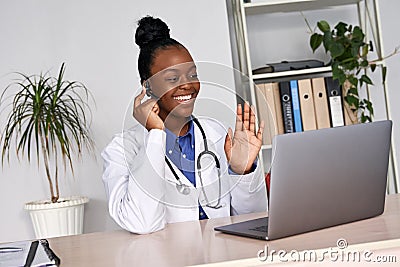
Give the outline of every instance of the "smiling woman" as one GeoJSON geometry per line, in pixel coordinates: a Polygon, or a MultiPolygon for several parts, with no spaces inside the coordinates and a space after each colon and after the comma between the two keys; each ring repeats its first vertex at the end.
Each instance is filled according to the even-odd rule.
{"type": "MultiPolygon", "coordinates": [[[[152,77],[146,80],[146,89],[149,94],[157,99],[157,105],[159,109],[158,115],[164,122],[165,126],[177,135],[184,135],[183,126],[186,125],[189,118],[193,111],[195,101],[200,89],[200,84],[197,75],[196,66],[187,50],[179,47],[173,47],[164,50],[160,55],[155,58],[151,69],[152,77]]],[[[140,119],[134,114],[135,118],[140,119]]]]}
{"type": "MultiPolygon", "coordinates": [[[[141,82],[146,84],[147,95],[154,97],[152,101],[147,101],[145,105],[135,105],[134,113],[134,117],[140,122],[149,130],[156,124],[156,128],[160,128],[162,119],[167,128],[177,135],[183,135],[185,127],[193,110],[194,105],[194,101],[200,89],[200,85],[197,77],[196,66],[188,50],[180,43],[169,36],[169,28],[164,22],[157,18],[153,18],[148,16],[141,19],[135,35],[135,41],[140,48],[140,52],[138,60],[138,65],[141,82]],[[158,116],[146,113],[153,103],[153,110],[157,110],[158,116]],[[187,99],[190,105],[180,106],[187,99]],[[170,114],[173,119],[167,119],[170,114]]],[[[143,99],[144,93],[135,102],[143,99]]]]}
{"type": "Polygon", "coordinates": [[[102,153],[105,165],[103,179],[109,199],[109,211],[111,216],[122,228],[135,233],[150,233],[164,228],[167,223],[220,217],[243,213],[265,211],[267,206],[265,183],[261,170],[256,159],[262,143],[263,121],[256,133],[255,116],[252,108],[247,104],[237,106],[235,131],[225,129],[212,118],[197,118],[192,114],[201,86],[197,73],[196,64],[189,52],[182,44],[170,37],[168,27],[162,20],[148,16],[141,19],[135,35],[135,40],[140,48],[138,63],[139,72],[143,89],[134,99],[133,116],[138,122],[134,127],[115,137],[102,153]]]}

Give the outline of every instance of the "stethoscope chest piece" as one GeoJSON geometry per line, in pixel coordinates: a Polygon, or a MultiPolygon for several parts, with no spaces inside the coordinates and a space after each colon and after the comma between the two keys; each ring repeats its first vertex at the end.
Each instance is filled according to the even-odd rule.
{"type": "Polygon", "coordinates": [[[177,184],[176,185],[177,191],[182,194],[185,195],[189,195],[190,193],[190,189],[188,185],[184,184],[179,181],[181,183],[177,184]]]}

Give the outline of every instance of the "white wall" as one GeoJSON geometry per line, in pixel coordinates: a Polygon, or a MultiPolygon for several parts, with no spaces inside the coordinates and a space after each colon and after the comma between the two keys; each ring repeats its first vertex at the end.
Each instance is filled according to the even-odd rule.
{"type": "MultiPolygon", "coordinates": [[[[96,143],[96,159],[85,157],[82,164],[77,165],[76,179],[68,178],[62,182],[63,195],[74,194],[87,195],[91,200],[86,209],[84,232],[111,230],[117,228],[108,215],[106,200],[101,178],[102,162],[99,154],[101,150],[109,141],[113,134],[121,130],[126,110],[131,111],[129,102],[139,84],[136,64],[138,49],[133,41],[133,34],[136,27],[136,21],[142,16],[148,14],[162,17],[170,26],[172,35],[189,48],[195,60],[208,61],[231,65],[231,58],[225,6],[225,0],[180,0],[168,1],[158,0],[136,1],[129,0],[103,1],[88,0],[84,1],[74,0],[67,1],[57,0],[1,0],[0,8],[0,88],[4,89],[14,76],[9,73],[16,71],[31,73],[50,70],[54,74],[63,61],[67,63],[66,78],[84,82],[93,92],[97,106],[93,114],[93,132],[96,143]]],[[[23,203],[46,197],[48,189],[42,171],[38,171],[35,164],[19,163],[13,158],[9,167],[7,164],[0,172],[0,242],[14,240],[34,238],[28,214],[23,210],[23,203]]],[[[400,37],[397,30],[400,2],[393,0],[380,0],[385,48],[388,51],[400,44],[400,37]]],[[[400,56],[389,59],[388,83],[394,124],[395,141],[399,135],[400,107],[394,101],[400,99],[400,93],[396,86],[400,83],[400,56]]],[[[263,64],[272,60],[281,60],[275,47],[280,48],[277,38],[271,38],[268,46],[260,47],[271,57],[265,59],[261,57],[258,63],[263,64]]],[[[291,17],[288,25],[304,26],[300,17],[291,17]]],[[[292,55],[301,58],[300,49],[294,49],[292,55]]],[[[312,12],[308,15],[313,22],[319,17],[312,12]]],[[[233,106],[234,96],[223,99],[233,106]]],[[[400,158],[399,139],[396,143],[398,158],[400,158]]],[[[328,14],[333,20],[336,15],[328,14]]],[[[351,14],[344,10],[346,16],[351,14]]]]}
{"type": "MultiPolygon", "coordinates": [[[[96,144],[96,159],[85,156],[83,163],[77,165],[75,179],[69,177],[62,182],[62,195],[77,194],[89,196],[90,201],[86,207],[84,232],[100,231],[117,228],[108,215],[105,193],[101,179],[102,169],[102,160],[99,154],[102,149],[110,140],[113,134],[121,131],[126,110],[131,113],[130,100],[139,86],[137,63],[138,49],[133,40],[137,19],[148,14],[161,17],[169,24],[172,36],[188,47],[195,60],[214,62],[231,66],[231,59],[225,2],[212,0],[200,1],[177,1],[149,0],[143,1],[121,0],[114,1],[78,0],[65,1],[59,0],[1,0],[0,5],[0,84],[1,92],[15,77],[11,72],[38,73],[49,70],[55,75],[62,62],[66,62],[66,78],[83,82],[93,93],[97,108],[93,109],[93,133],[96,144]]],[[[14,159],[0,171],[0,242],[14,240],[33,238],[33,231],[28,214],[23,209],[24,202],[46,198],[48,191],[42,170],[38,171],[35,164],[19,163],[14,159]]],[[[234,106],[235,96],[231,95],[223,98],[229,105],[234,106]]],[[[205,90],[202,95],[213,94],[205,90]]]]}

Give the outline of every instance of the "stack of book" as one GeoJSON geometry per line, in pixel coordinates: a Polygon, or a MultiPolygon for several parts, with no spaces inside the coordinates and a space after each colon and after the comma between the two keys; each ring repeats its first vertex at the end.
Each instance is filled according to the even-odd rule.
{"type": "Polygon", "coordinates": [[[256,93],[259,120],[264,120],[266,126],[263,137],[263,145],[270,145],[272,142],[273,135],[296,132],[348,125],[354,123],[354,118],[350,118],[344,107],[343,92],[339,82],[331,77],[318,77],[314,78],[276,82],[257,84],[256,93]]]}

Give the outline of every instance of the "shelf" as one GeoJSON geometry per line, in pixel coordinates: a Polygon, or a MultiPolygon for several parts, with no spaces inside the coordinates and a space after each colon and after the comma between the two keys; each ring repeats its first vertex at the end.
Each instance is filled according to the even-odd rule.
{"type": "Polygon", "coordinates": [[[243,6],[246,13],[248,15],[260,14],[265,13],[286,12],[290,12],[311,10],[322,9],[331,7],[347,5],[356,4],[363,0],[294,0],[296,1],[288,0],[265,0],[264,2],[244,3],[243,6]]]}
{"type": "MultiPolygon", "coordinates": [[[[319,74],[323,76],[323,74],[331,73],[332,69],[331,70],[331,66],[324,66],[326,67],[311,68],[299,70],[295,70],[278,72],[259,74],[256,74],[252,76],[253,80],[262,80],[277,79],[286,77],[301,76],[309,75],[311,76],[314,74],[319,74]]],[[[376,66],[383,66],[385,62],[381,60],[376,62],[376,66]]]]}
{"type": "MultiPolygon", "coordinates": [[[[356,14],[360,25],[363,29],[367,29],[367,33],[372,33],[375,43],[376,55],[380,55],[384,56],[382,45],[379,13],[377,0],[250,0],[251,2],[243,0],[226,0],[230,27],[231,41],[233,52],[233,64],[235,68],[248,75],[249,80],[243,81],[239,79],[235,80],[237,93],[245,100],[251,102],[257,111],[256,85],[263,83],[279,82],[290,80],[310,79],[316,77],[324,77],[332,75],[332,71],[331,66],[316,68],[269,73],[257,74],[252,74],[253,65],[250,57],[249,32],[252,28],[247,25],[248,20],[251,15],[266,15],[274,13],[297,13],[303,11],[325,10],[336,9],[333,13],[342,13],[342,7],[346,7],[346,16],[350,12],[356,14]]],[[[395,156],[394,148],[392,145],[390,163],[392,167],[393,177],[388,177],[393,185],[388,185],[388,192],[400,192],[400,182],[397,175],[397,163],[395,156]]],[[[261,150],[259,154],[260,164],[264,171],[268,172],[272,159],[270,153],[272,150],[272,145],[262,145],[261,150]]],[[[387,89],[385,83],[383,83],[385,106],[387,118],[390,118],[390,108],[388,105],[387,89]]],[[[386,66],[384,58],[376,62],[377,66],[382,67],[386,66]]],[[[251,18],[251,23],[255,20],[260,20],[264,18],[255,16],[251,18]]],[[[278,29],[271,29],[276,33],[278,29]]],[[[283,28],[290,26],[285,24],[283,28]]],[[[257,38],[251,34],[250,37],[257,38]]],[[[268,28],[267,24],[264,28],[268,28]]]]}
{"type": "Polygon", "coordinates": [[[327,67],[312,68],[299,70],[295,70],[279,72],[269,73],[259,74],[253,75],[253,80],[262,80],[266,79],[279,78],[291,76],[298,76],[310,74],[320,74],[324,73],[331,72],[331,67],[329,66],[325,66],[327,67]]]}

